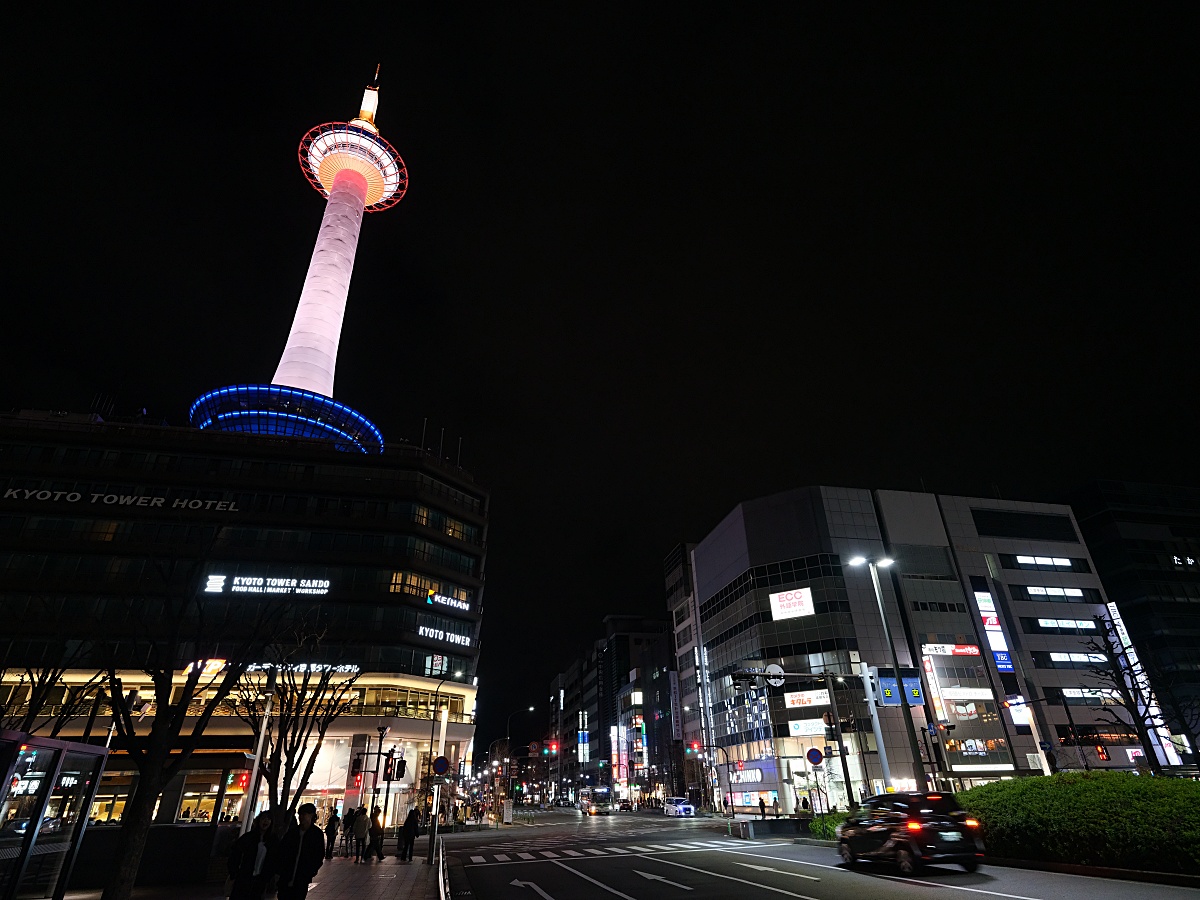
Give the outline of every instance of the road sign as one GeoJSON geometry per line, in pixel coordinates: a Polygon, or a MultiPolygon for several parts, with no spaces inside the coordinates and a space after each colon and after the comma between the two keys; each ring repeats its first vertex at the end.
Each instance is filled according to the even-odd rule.
{"type": "Polygon", "coordinates": [[[449,772],[450,768],[450,761],[444,756],[439,756],[432,762],[432,769],[436,775],[443,776],[449,772]]]}
{"type": "Polygon", "coordinates": [[[783,667],[775,664],[767,665],[765,670],[766,680],[768,684],[774,687],[781,687],[785,682],[783,667]]]}
{"type": "Polygon", "coordinates": [[[1044,752],[1051,752],[1052,746],[1049,742],[1045,741],[1040,741],[1039,744],[1040,749],[1044,752]]]}
{"type": "Polygon", "coordinates": [[[537,754],[540,748],[539,742],[534,741],[529,744],[529,752],[532,754],[537,754]]]}
{"type": "Polygon", "coordinates": [[[930,722],[931,723],[927,723],[927,728],[928,734],[932,737],[936,737],[937,729],[934,723],[930,722]]]}
{"type": "Polygon", "coordinates": [[[820,765],[825,757],[820,750],[814,747],[807,752],[806,757],[812,766],[816,766],[820,765]]]}

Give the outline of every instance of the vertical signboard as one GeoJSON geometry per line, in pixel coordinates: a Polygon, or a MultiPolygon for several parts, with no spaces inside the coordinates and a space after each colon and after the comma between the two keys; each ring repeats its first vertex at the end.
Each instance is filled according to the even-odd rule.
{"type": "Polygon", "coordinates": [[[683,730],[682,711],[680,695],[679,676],[677,671],[672,670],[668,673],[670,693],[670,708],[672,724],[672,740],[683,741],[683,730]]]}

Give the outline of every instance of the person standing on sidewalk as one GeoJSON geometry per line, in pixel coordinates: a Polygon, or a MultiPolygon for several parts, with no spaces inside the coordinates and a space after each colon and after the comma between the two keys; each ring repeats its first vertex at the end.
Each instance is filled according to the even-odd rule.
{"type": "Polygon", "coordinates": [[[400,860],[409,862],[413,860],[415,841],[419,831],[419,816],[415,807],[409,811],[401,829],[400,838],[400,860]]]}
{"type": "Polygon", "coordinates": [[[297,811],[297,824],[292,826],[276,846],[270,864],[271,871],[278,879],[278,900],[304,900],[310,883],[324,862],[325,839],[320,829],[315,826],[316,808],[313,803],[303,803],[297,811]]]}
{"type": "Polygon", "coordinates": [[[773,810],[774,816],[777,820],[780,816],[780,804],[777,796],[773,801],[773,810]]]}
{"type": "Polygon", "coordinates": [[[326,837],[326,849],[325,858],[328,860],[333,858],[334,847],[340,830],[341,820],[335,807],[332,811],[329,818],[326,823],[324,830],[326,837]]]}
{"type": "Polygon", "coordinates": [[[366,862],[367,852],[367,840],[370,829],[370,821],[365,807],[360,807],[356,812],[353,828],[355,851],[355,863],[366,862]]]}
{"type": "Polygon", "coordinates": [[[760,815],[763,820],[766,820],[766,806],[764,798],[761,795],[758,804],[760,811],[760,815]]]}
{"type": "Polygon", "coordinates": [[[368,850],[368,855],[375,855],[379,861],[383,861],[384,857],[383,849],[384,831],[382,820],[382,811],[380,807],[376,806],[372,809],[369,827],[370,844],[368,850]]]}
{"type": "Polygon", "coordinates": [[[232,900],[262,900],[269,876],[268,860],[276,842],[272,828],[273,822],[270,812],[262,812],[255,818],[252,829],[235,841],[231,846],[227,864],[231,883],[228,896],[232,900]]]}

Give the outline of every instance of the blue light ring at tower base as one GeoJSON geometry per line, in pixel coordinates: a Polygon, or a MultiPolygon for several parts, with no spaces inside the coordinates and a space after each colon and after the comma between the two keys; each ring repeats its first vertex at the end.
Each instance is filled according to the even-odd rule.
{"type": "Polygon", "coordinates": [[[368,453],[383,452],[383,438],[378,429],[360,413],[328,397],[312,392],[279,385],[234,385],[205,393],[195,401],[189,411],[189,420],[196,428],[277,436],[314,438],[332,441],[338,449],[368,453]]]}

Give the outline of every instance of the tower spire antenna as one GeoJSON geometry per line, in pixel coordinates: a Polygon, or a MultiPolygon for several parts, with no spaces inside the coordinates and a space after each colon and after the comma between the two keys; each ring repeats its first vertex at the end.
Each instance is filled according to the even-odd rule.
{"type": "Polygon", "coordinates": [[[378,87],[380,68],[382,63],[377,63],[374,78],[372,84],[377,87],[378,87]]]}

